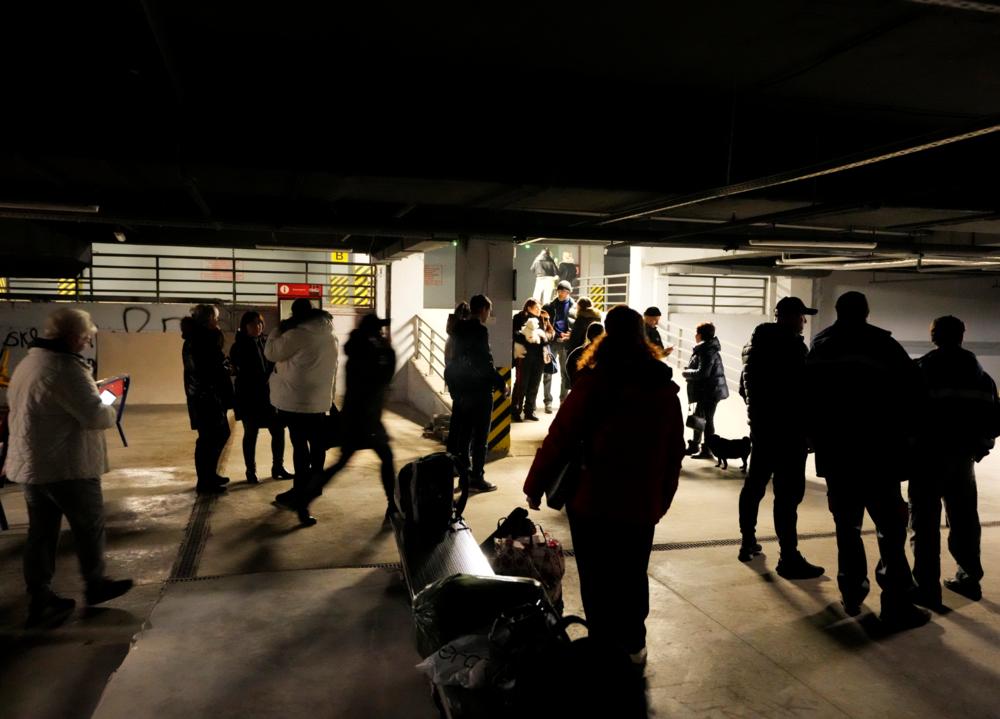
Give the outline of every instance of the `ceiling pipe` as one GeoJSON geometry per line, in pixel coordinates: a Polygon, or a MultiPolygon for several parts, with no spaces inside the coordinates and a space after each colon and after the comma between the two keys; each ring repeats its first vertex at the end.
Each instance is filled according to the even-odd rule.
{"type": "Polygon", "coordinates": [[[786,240],[778,239],[766,239],[762,240],[750,239],[747,243],[752,247],[774,247],[779,248],[783,247],[809,249],[840,249],[873,250],[877,247],[877,242],[859,242],[813,241],[793,239],[786,240]]]}
{"type": "Polygon", "coordinates": [[[637,218],[711,200],[827,175],[900,157],[1000,131],[1000,116],[993,115],[988,117],[871,149],[798,169],[736,184],[732,184],[637,207],[631,210],[613,214],[606,218],[586,222],[592,226],[600,226],[637,218]]]}
{"type": "Polygon", "coordinates": [[[990,212],[986,213],[970,214],[961,216],[939,220],[922,222],[909,223],[891,226],[887,229],[894,230],[917,230],[930,227],[956,225],[980,221],[986,221],[1000,219],[1000,212],[990,212]]]}

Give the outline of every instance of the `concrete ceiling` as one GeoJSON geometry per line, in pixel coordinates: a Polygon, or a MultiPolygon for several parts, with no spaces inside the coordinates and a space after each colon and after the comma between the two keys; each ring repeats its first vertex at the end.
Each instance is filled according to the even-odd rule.
{"type": "Polygon", "coordinates": [[[0,257],[8,223],[24,219],[83,241],[107,240],[119,230],[133,243],[226,246],[284,245],[381,250],[411,240],[460,235],[515,238],[545,236],[633,243],[738,248],[764,236],[819,241],[839,231],[882,230],[879,250],[956,245],[978,254],[1000,239],[997,199],[1000,131],[875,163],[609,222],[626,211],[821,163],[934,132],[945,138],[973,122],[986,129],[1000,112],[1000,18],[995,5],[893,0],[712,0],[621,6],[598,2],[491,4],[378,1],[329,3],[112,0],[101,3],[19,3],[3,12],[12,40],[2,48],[7,130],[0,168],[0,257]],[[771,215],[815,206],[851,206],[852,210],[774,222],[771,215]],[[764,221],[670,239],[706,224],[759,217],[764,221]],[[970,216],[986,220],[891,230],[895,227],[970,216]],[[97,213],[52,211],[54,204],[100,206],[97,213]]]}

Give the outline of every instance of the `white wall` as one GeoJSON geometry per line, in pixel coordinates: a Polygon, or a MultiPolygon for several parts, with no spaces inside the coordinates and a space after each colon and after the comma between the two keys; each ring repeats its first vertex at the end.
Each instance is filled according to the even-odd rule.
{"type": "Polygon", "coordinates": [[[815,330],[823,329],[836,321],[835,304],[838,297],[846,291],[857,291],[866,294],[870,309],[870,323],[892,332],[894,338],[901,342],[914,358],[930,351],[929,326],[933,318],[951,314],[966,322],[965,346],[977,354],[985,370],[996,380],[1000,375],[1000,323],[996,320],[1000,314],[1000,290],[996,279],[990,277],[942,279],[918,279],[911,281],[880,281],[885,279],[898,280],[904,276],[885,273],[835,272],[830,277],[814,280],[813,305],[820,310],[813,323],[815,330]]]}

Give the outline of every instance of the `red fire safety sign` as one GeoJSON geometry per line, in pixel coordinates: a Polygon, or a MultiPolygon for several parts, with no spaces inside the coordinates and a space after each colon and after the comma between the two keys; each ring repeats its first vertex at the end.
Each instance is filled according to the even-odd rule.
{"type": "Polygon", "coordinates": [[[279,298],[298,298],[302,297],[311,298],[317,298],[322,297],[322,287],[318,284],[292,283],[280,283],[277,288],[279,298]]]}

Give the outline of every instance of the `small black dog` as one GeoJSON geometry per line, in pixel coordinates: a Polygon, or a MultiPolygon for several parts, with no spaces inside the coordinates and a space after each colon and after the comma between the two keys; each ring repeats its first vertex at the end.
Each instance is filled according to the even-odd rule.
{"type": "Polygon", "coordinates": [[[712,452],[719,460],[716,467],[722,466],[723,469],[728,469],[728,459],[742,458],[742,472],[747,473],[747,461],[751,451],[751,441],[748,436],[738,440],[727,440],[714,433],[708,438],[708,445],[712,452]]]}

